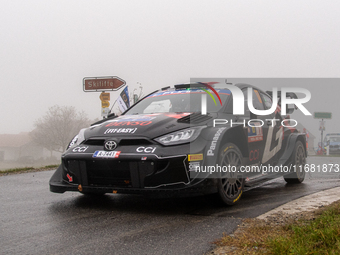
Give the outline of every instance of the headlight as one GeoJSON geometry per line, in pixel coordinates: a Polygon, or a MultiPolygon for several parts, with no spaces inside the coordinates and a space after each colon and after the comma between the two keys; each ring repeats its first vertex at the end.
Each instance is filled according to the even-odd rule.
{"type": "Polygon", "coordinates": [[[83,142],[85,139],[84,133],[86,129],[86,128],[82,129],[81,129],[79,133],[75,136],[69,144],[66,150],[68,150],[68,149],[76,146],[83,142]]]}
{"type": "Polygon", "coordinates": [[[200,126],[198,127],[193,127],[181,130],[156,138],[155,140],[163,145],[174,145],[192,142],[193,141],[198,137],[202,129],[206,127],[207,126],[200,126]]]}

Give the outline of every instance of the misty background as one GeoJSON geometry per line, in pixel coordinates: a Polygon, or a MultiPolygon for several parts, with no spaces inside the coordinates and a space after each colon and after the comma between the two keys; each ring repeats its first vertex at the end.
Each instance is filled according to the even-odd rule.
{"type": "MultiPolygon", "coordinates": [[[[278,79],[274,78],[338,78],[340,57],[339,45],[340,39],[339,29],[340,19],[338,12],[340,5],[338,1],[191,1],[72,1],[45,1],[31,0],[29,1],[1,1],[0,18],[0,57],[1,89],[0,134],[16,134],[33,131],[35,120],[41,118],[53,105],[72,106],[78,111],[84,111],[90,120],[100,118],[101,103],[98,92],[83,92],[82,81],[83,77],[118,76],[126,81],[130,92],[142,85],[144,95],[162,87],[187,82],[193,77],[231,77],[228,81],[247,82],[265,90],[270,90],[274,87],[291,86],[303,87],[310,90],[313,99],[305,106],[312,113],[316,111],[333,112],[333,119],[326,122],[326,132],[340,132],[339,117],[339,96],[340,88],[338,79],[278,79]],[[245,79],[243,78],[272,78],[270,79],[245,79]]],[[[296,112],[291,116],[303,124],[320,140],[319,121],[305,116],[300,112],[296,112]]],[[[121,91],[111,92],[111,106],[118,96],[121,91]]]]}

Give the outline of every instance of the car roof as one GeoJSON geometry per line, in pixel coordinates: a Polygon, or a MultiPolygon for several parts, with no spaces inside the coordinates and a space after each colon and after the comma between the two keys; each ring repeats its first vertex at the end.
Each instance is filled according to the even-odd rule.
{"type": "MultiPolygon", "coordinates": [[[[189,83],[177,84],[172,87],[168,86],[154,92],[152,94],[157,92],[166,91],[183,90],[189,88],[200,88],[205,83],[194,82],[196,83],[189,83]]],[[[242,89],[250,87],[261,92],[266,95],[272,98],[272,96],[259,88],[250,84],[244,83],[238,83],[236,84],[228,83],[228,85],[231,85],[239,88],[242,89]]],[[[215,87],[215,85],[210,85],[215,89],[228,89],[222,86],[219,87],[217,83],[215,87]]]]}

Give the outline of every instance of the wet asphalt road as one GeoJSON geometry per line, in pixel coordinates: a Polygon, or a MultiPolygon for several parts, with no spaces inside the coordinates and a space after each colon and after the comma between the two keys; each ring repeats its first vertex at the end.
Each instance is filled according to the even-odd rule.
{"type": "MultiPolygon", "coordinates": [[[[330,188],[340,186],[339,173],[321,179],[316,177],[326,177],[323,174],[307,175],[307,179],[302,185],[286,185],[282,178],[271,181],[244,193],[239,203],[232,207],[223,207],[218,205],[212,196],[181,198],[150,198],[133,195],[106,195],[102,197],[88,197],[78,193],[72,193],[56,194],[49,192],[48,181],[54,171],[40,172],[6,176],[0,177],[0,254],[204,254],[213,248],[212,242],[226,233],[232,233],[243,218],[255,217],[296,198],[330,188]]],[[[310,157],[309,163],[321,164],[326,163],[340,163],[340,158],[320,158],[310,157]]]]}

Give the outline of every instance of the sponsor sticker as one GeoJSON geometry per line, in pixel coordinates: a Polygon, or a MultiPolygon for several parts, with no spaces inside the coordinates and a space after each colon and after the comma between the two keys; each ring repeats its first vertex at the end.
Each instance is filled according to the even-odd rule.
{"type": "Polygon", "coordinates": [[[73,182],[73,177],[68,174],[66,175],[69,181],[69,182],[73,182]]]}
{"type": "Polygon", "coordinates": [[[156,150],[156,147],[147,147],[141,146],[142,147],[138,147],[136,150],[136,152],[152,153],[156,150]]]}
{"type": "Polygon", "coordinates": [[[117,134],[125,133],[132,134],[136,132],[137,130],[137,128],[112,128],[114,129],[109,128],[103,133],[106,134],[110,134],[119,133],[117,134]]]}
{"type": "Polygon", "coordinates": [[[258,161],[259,159],[259,154],[260,156],[259,149],[254,149],[256,150],[251,150],[249,154],[249,160],[252,161],[258,161]]]}
{"type": "Polygon", "coordinates": [[[125,116],[121,116],[117,119],[113,121],[115,122],[130,121],[132,122],[133,121],[150,121],[156,118],[157,117],[146,115],[127,115],[125,116]]]}
{"type": "Polygon", "coordinates": [[[199,161],[203,160],[203,154],[191,154],[193,155],[188,155],[188,161],[199,161]]]}
{"type": "Polygon", "coordinates": [[[71,142],[70,141],[69,147],[73,147],[71,146],[75,145],[75,143],[76,143],[78,139],[78,135],[76,135],[71,142]]]}
{"type": "Polygon", "coordinates": [[[168,117],[175,118],[175,119],[179,119],[184,117],[192,113],[165,113],[164,115],[168,117]]]}
{"type": "Polygon", "coordinates": [[[200,162],[190,162],[189,165],[189,171],[198,171],[200,167],[200,162]]]}
{"type": "Polygon", "coordinates": [[[262,127],[261,128],[260,123],[254,123],[255,125],[256,126],[248,127],[248,141],[249,143],[252,142],[262,141],[263,140],[263,136],[262,127]]]}
{"type": "Polygon", "coordinates": [[[218,141],[221,134],[224,130],[225,129],[227,128],[225,127],[221,127],[223,128],[219,128],[216,132],[213,138],[210,146],[208,151],[207,152],[207,156],[214,156],[214,152],[216,148],[217,142],[218,141]]]}
{"type": "Polygon", "coordinates": [[[112,122],[106,125],[106,127],[115,126],[144,126],[148,125],[152,123],[152,121],[127,121],[123,120],[125,121],[120,121],[112,122]]]}
{"type": "Polygon", "coordinates": [[[88,146],[79,146],[75,147],[72,151],[75,152],[81,152],[79,153],[84,152],[88,149],[88,146]]]}
{"type": "Polygon", "coordinates": [[[121,152],[122,151],[95,151],[93,155],[94,158],[118,158],[121,152]]]}

